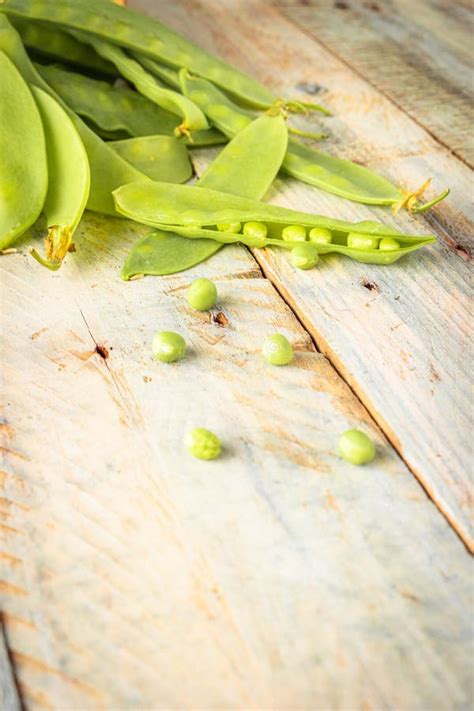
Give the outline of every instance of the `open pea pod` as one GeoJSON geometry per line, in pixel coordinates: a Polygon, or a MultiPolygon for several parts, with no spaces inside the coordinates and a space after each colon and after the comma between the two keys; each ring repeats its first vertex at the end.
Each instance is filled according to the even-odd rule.
{"type": "Polygon", "coordinates": [[[118,212],[136,221],[193,239],[210,238],[222,243],[240,242],[252,247],[278,246],[289,250],[302,243],[283,239],[282,232],[285,227],[292,225],[300,225],[306,228],[323,228],[331,232],[332,240],[329,244],[313,244],[318,253],[338,252],[362,262],[381,264],[389,264],[410,252],[435,241],[435,237],[431,235],[421,237],[403,234],[388,226],[375,222],[352,223],[328,217],[296,211],[208,189],[189,186],[156,183],[135,183],[123,186],[114,191],[115,206],[118,212]],[[260,222],[266,226],[267,237],[258,237],[222,230],[221,224],[260,222]],[[354,236],[359,235],[373,244],[373,249],[350,246],[354,236]],[[395,246],[389,251],[378,249],[378,242],[384,238],[392,238],[395,246]]]}
{"type": "MultiPolygon", "coordinates": [[[[426,205],[418,204],[417,199],[429,183],[424,184],[420,190],[413,193],[404,192],[382,176],[360,165],[314,149],[296,139],[290,138],[287,151],[282,166],[282,172],[325,191],[356,202],[377,205],[390,205],[396,209],[405,206],[415,212],[424,211],[446,197],[450,190],[446,190],[426,205]]],[[[210,82],[200,77],[192,76],[187,72],[181,71],[180,76],[183,93],[201,108],[212,124],[230,138],[247,126],[252,119],[252,114],[234,103],[221,91],[210,82]]]]}
{"type": "MultiPolygon", "coordinates": [[[[269,188],[279,170],[286,150],[288,138],[286,123],[282,115],[277,113],[264,115],[253,121],[228,144],[208,168],[196,184],[197,189],[207,188],[254,199],[261,199],[269,188]]],[[[161,275],[179,272],[189,268],[207,259],[218,251],[224,245],[212,239],[200,239],[190,240],[176,234],[167,234],[162,230],[146,236],[134,246],[122,270],[122,278],[127,280],[138,275],[152,274],[161,275]]]]}

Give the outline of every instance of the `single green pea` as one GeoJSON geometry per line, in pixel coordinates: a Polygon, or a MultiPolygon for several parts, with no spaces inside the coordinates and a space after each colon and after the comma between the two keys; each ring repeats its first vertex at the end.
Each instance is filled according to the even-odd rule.
{"type": "Polygon", "coordinates": [[[263,355],[270,364],[280,366],[289,364],[292,360],[294,355],[292,346],[286,337],[281,334],[275,334],[266,338],[262,348],[263,355]]]}
{"type": "Polygon", "coordinates": [[[289,225],[284,227],[282,231],[282,239],[286,241],[300,241],[304,242],[306,239],[306,227],[299,225],[289,225]]]}
{"type": "Polygon", "coordinates": [[[394,251],[400,249],[400,243],[396,239],[389,237],[385,237],[380,240],[379,249],[383,251],[394,251]]]}
{"type": "Polygon", "coordinates": [[[264,223],[255,221],[251,221],[244,224],[243,229],[243,234],[249,237],[256,239],[265,239],[267,235],[267,227],[264,223]]]}
{"type": "Polygon", "coordinates": [[[240,222],[233,222],[229,223],[223,223],[217,224],[217,230],[222,232],[226,232],[235,233],[235,234],[240,233],[241,229],[242,226],[240,222]]]}
{"type": "Polygon", "coordinates": [[[207,311],[215,305],[217,298],[217,289],[214,283],[210,280],[206,278],[199,278],[194,280],[188,288],[187,293],[188,302],[193,309],[200,311],[207,311]]]}
{"type": "Polygon", "coordinates": [[[347,461],[356,465],[361,465],[371,462],[375,456],[375,447],[371,439],[362,431],[355,429],[350,429],[343,433],[339,439],[338,448],[340,456],[347,461]]]}
{"type": "Polygon", "coordinates": [[[188,432],[185,438],[185,445],[190,454],[198,459],[207,460],[211,460],[217,458],[221,452],[221,443],[218,437],[212,432],[204,428],[195,428],[188,432]]]}
{"type": "Polygon", "coordinates": [[[176,333],[163,331],[165,332],[158,332],[154,335],[152,343],[152,351],[155,359],[164,362],[174,362],[180,359],[184,356],[186,348],[186,343],[182,336],[176,333]]]}
{"type": "Polygon", "coordinates": [[[294,247],[291,251],[291,260],[293,265],[298,268],[305,270],[313,268],[318,263],[318,254],[316,249],[313,245],[307,244],[302,244],[294,247]]]}
{"type": "Polygon", "coordinates": [[[371,235],[351,232],[347,236],[347,246],[352,248],[359,249],[377,249],[379,238],[371,235]]]}
{"type": "Polygon", "coordinates": [[[330,244],[332,241],[332,233],[329,229],[317,227],[315,227],[310,230],[309,235],[309,240],[314,243],[319,244],[330,244]]]}

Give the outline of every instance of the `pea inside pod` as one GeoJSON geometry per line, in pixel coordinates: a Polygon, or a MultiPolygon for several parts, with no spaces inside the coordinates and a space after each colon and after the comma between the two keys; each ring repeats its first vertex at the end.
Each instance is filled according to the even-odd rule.
{"type": "Polygon", "coordinates": [[[33,86],[31,88],[42,117],[46,140],[49,180],[48,190],[43,210],[48,224],[48,234],[45,240],[46,258],[41,257],[33,248],[32,254],[40,263],[54,271],[59,268],[71,245],[74,232],[82,216],[88,199],[90,186],[90,170],[86,150],[74,125],[64,109],[50,96],[40,88],[33,86]]]}
{"type": "Polygon", "coordinates": [[[0,243],[0,249],[6,248],[36,221],[42,210],[46,196],[48,184],[48,173],[45,138],[41,118],[30,89],[10,59],[0,49],[0,243]]]}
{"type": "Polygon", "coordinates": [[[299,212],[207,189],[178,185],[170,185],[156,182],[147,184],[134,183],[117,189],[114,194],[117,211],[139,222],[171,231],[193,239],[208,237],[223,243],[241,242],[253,247],[277,246],[287,249],[300,245],[300,241],[283,240],[280,235],[285,226],[300,225],[306,228],[321,227],[331,231],[333,238],[330,244],[311,243],[318,253],[338,252],[367,263],[389,264],[402,256],[436,240],[433,236],[420,237],[402,234],[387,226],[375,222],[351,223],[327,217],[299,212]],[[365,240],[369,234],[376,242],[381,237],[392,236],[400,245],[399,249],[391,251],[382,251],[378,249],[353,247],[348,244],[348,235],[362,235],[365,240]],[[256,235],[228,233],[217,230],[217,224],[259,222],[266,226],[268,237],[256,235]]]}
{"type": "MultiPolygon", "coordinates": [[[[196,189],[208,188],[246,197],[261,198],[268,190],[278,171],[286,149],[288,137],[286,123],[281,115],[265,115],[258,118],[228,144],[205,172],[196,185],[196,189]]],[[[176,234],[166,235],[166,231],[160,230],[152,234],[145,236],[132,250],[122,270],[122,277],[126,280],[138,274],[165,275],[185,270],[207,259],[219,250],[223,245],[213,239],[200,239],[190,240],[176,234]]],[[[226,223],[218,225],[218,229],[240,232],[241,225],[238,221],[232,224],[226,223]]]]}

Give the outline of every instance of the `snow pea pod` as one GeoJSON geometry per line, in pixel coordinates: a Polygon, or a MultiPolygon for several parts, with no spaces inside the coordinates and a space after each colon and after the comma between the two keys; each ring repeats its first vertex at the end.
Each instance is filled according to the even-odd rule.
{"type": "Polygon", "coordinates": [[[6,248],[36,221],[41,212],[47,194],[48,176],[45,138],[40,115],[30,90],[19,72],[7,55],[0,48],[0,235],[0,249],[6,248]]]}
{"type": "Polygon", "coordinates": [[[289,225],[301,225],[307,228],[319,227],[330,230],[333,236],[333,242],[325,244],[312,243],[318,253],[338,252],[364,263],[388,264],[411,252],[436,240],[432,235],[421,237],[399,233],[396,229],[375,222],[351,223],[323,216],[300,212],[216,191],[192,186],[175,185],[156,183],[136,183],[121,187],[114,191],[114,199],[118,212],[141,223],[171,231],[192,239],[207,237],[223,243],[241,242],[252,247],[276,246],[290,250],[302,242],[282,239],[282,230],[289,225]],[[398,242],[400,248],[389,251],[351,247],[348,243],[348,236],[357,234],[379,238],[391,236],[398,242]],[[216,226],[225,223],[243,223],[260,222],[266,224],[268,237],[219,231],[216,226]]]}
{"type": "Polygon", "coordinates": [[[49,181],[47,195],[43,209],[49,229],[45,241],[46,258],[41,257],[34,248],[31,253],[41,264],[54,271],[58,270],[71,245],[74,232],[82,216],[88,199],[90,186],[90,170],[86,150],[73,123],[63,108],[48,94],[32,84],[31,89],[41,115],[46,138],[49,181]]]}
{"type": "Polygon", "coordinates": [[[181,90],[179,75],[178,71],[164,65],[144,55],[137,52],[131,52],[132,56],[139,62],[149,71],[167,84],[178,90],[181,90]]]}
{"type": "MultiPolygon", "coordinates": [[[[325,191],[356,202],[378,205],[390,205],[397,209],[409,201],[409,194],[399,189],[388,180],[368,169],[355,163],[315,150],[295,139],[290,138],[286,155],[282,165],[282,171],[302,181],[325,191]]],[[[183,93],[200,106],[211,122],[215,126],[230,138],[250,122],[251,114],[234,103],[212,84],[204,79],[192,76],[181,70],[180,77],[183,93]]],[[[413,211],[422,211],[445,198],[449,191],[445,191],[426,206],[415,203],[409,205],[413,211]]]]}
{"type": "Polygon", "coordinates": [[[66,111],[74,124],[86,149],[89,161],[91,173],[91,187],[87,207],[92,210],[107,214],[116,215],[111,192],[117,187],[131,181],[142,180],[146,177],[125,161],[92,132],[75,113],[70,110],[62,100],[42,78],[35,69],[26,52],[18,34],[6,17],[0,14],[0,50],[3,50],[19,71],[25,81],[42,89],[59,102],[66,111]]]}
{"type": "Polygon", "coordinates": [[[90,44],[100,56],[112,62],[123,77],[132,83],[138,91],[162,108],[172,113],[182,117],[182,122],[175,130],[176,135],[190,136],[193,131],[206,129],[208,125],[205,115],[191,100],[179,93],[161,86],[155,77],[144,69],[141,64],[128,56],[121,48],[98,39],[85,33],[73,33],[77,38],[90,44]]]}
{"type": "Polygon", "coordinates": [[[274,98],[271,92],[255,80],[209,54],[155,19],[102,0],[4,0],[0,5],[0,11],[35,20],[40,20],[77,30],[84,30],[96,37],[138,52],[173,67],[185,67],[212,81],[236,97],[257,108],[265,109],[273,104],[274,98]]]}
{"type": "Polygon", "coordinates": [[[62,62],[75,65],[87,71],[113,77],[117,77],[117,71],[113,64],[104,60],[88,46],[80,42],[67,33],[44,23],[32,22],[16,17],[12,23],[19,33],[25,46],[40,55],[62,62]]]}
{"type": "Polygon", "coordinates": [[[185,182],[192,177],[193,171],[185,145],[175,137],[156,135],[109,142],[109,146],[129,163],[153,180],[164,182],[179,183],[185,182]]]}
{"type": "MultiPolygon", "coordinates": [[[[36,69],[46,81],[71,109],[89,122],[95,132],[107,139],[116,140],[122,138],[158,135],[174,136],[179,120],[176,116],[163,109],[139,93],[125,86],[114,86],[105,81],[94,79],[56,65],[47,66],[36,64],[36,69]]],[[[228,141],[216,128],[194,132],[192,146],[196,147],[219,144],[228,141]]]]}
{"type": "MultiPolygon", "coordinates": [[[[288,136],[285,121],[281,115],[265,115],[257,119],[235,137],[222,151],[196,184],[196,189],[209,188],[244,197],[259,199],[265,195],[279,170],[286,149],[288,136]],[[244,171],[245,179],[241,179],[244,171]]],[[[134,246],[122,270],[122,277],[126,280],[138,275],[152,274],[159,275],[175,273],[189,268],[207,259],[219,250],[223,245],[213,239],[196,239],[191,241],[185,237],[159,230],[146,236],[134,246]]]]}

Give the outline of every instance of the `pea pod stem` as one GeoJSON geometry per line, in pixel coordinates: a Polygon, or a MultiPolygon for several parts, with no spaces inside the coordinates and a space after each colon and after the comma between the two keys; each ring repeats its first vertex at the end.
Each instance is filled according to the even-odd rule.
{"type": "Polygon", "coordinates": [[[82,216],[88,199],[90,187],[90,170],[87,154],[76,128],[63,108],[48,94],[32,84],[31,89],[42,118],[46,139],[49,181],[48,190],[43,210],[48,226],[48,234],[45,240],[46,258],[41,257],[34,248],[31,253],[37,261],[53,271],[59,269],[65,256],[71,247],[74,232],[82,216]]]}
{"type": "MultiPolygon", "coordinates": [[[[399,203],[405,205],[405,194],[388,180],[365,167],[314,149],[291,137],[286,155],[282,165],[282,172],[325,191],[353,201],[367,204],[392,206],[399,203]]],[[[251,121],[249,112],[236,105],[207,80],[192,76],[188,73],[181,73],[182,91],[199,105],[212,123],[230,138],[251,121]]]]}

